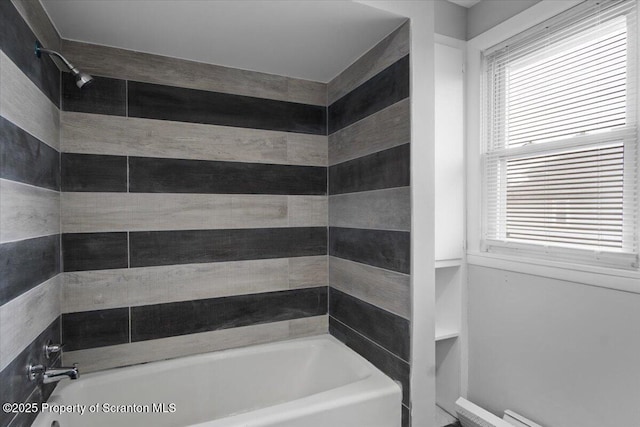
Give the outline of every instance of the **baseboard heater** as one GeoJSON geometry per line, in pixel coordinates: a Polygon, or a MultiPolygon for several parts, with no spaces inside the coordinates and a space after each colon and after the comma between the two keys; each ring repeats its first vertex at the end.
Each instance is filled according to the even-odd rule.
{"type": "Polygon", "coordinates": [[[456,402],[456,411],[462,427],[543,427],[529,420],[524,417],[509,410],[506,410],[502,419],[467,400],[463,398],[459,398],[456,402]]]}

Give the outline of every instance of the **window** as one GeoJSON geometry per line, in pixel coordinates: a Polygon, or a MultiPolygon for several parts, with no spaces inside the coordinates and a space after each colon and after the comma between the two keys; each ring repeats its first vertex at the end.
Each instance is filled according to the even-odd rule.
{"type": "Polygon", "coordinates": [[[552,19],[484,52],[483,246],[486,251],[523,254],[626,268],[638,268],[638,154],[636,92],[637,44],[636,1],[607,0],[598,2],[585,2],[552,19]]]}

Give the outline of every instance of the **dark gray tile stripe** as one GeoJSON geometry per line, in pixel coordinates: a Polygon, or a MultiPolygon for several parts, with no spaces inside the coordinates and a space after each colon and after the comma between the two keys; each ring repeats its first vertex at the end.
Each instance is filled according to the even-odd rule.
{"type": "Polygon", "coordinates": [[[330,316],[329,319],[329,333],[363,357],[387,375],[393,379],[399,381],[402,386],[403,402],[405,405],[409,405],[410,386],[410,368],[409,364],[380,347],[361,335],[330,316]]]}
{"type": "Polygon", "coordinates": [[[62,337],[65,348],[68,351],[127,343],[130,341],[129,336],[129,307],[64,314],[62,316],[62,337]]]}
{"type": "Polygon", "coordinates": [[[274,130],[309,134],[326,135],[326,107],[214,92],[130,81],[128,85],[128,113],[130,117],[137,117],[219,125],[248,128],[274,130]]]}
{"type": "Polygon", "coordinates": [[[88,192],[127,192],[127,158],[123,156],[116,156],[62,153],[61,158],[61,185],[62,191],[88,192]]]}
{"type": "Polygon", "coordinates": [[[60,71],[48,55],[43,55],[41,59],[37,58],[34,52],[36,37],[10,0],[0,0],[0,48],[18,67],[56,106],[60,107],[60,71]]]}
{"type": "Polygon", "coordinates": [[[410,334],[409,321],[336,289],[330,287],[329,296],[330,315],[388,350],[407,362],[410,357],[410,334]]]}
{"type": "Polygon", "coordinates": [[[321,287],[245,295],[134,307],[131,308],[131,325],[132,341],[140,341],[187,334],[302,318],[326,314],[327,306],[327,288],[321,287]]]}
{"type": "MultiPolygon", "coordinates": [[[[26,373],[26,367],[30,364],[42,363],[46,366],[60,366],[60,360],[59,355],[52,361],[45,359],[42,349],[48,340],[58,343],[60,342],[60,318],[57,318],[47,327],[8,365],[0,373],[0,403],[11,402],[25,402],[35,391],[34,400],[39,403],[46,401],[55,387],[56,383],[38,387],[35,382],[28,380],[26,373]]],[[[0,411],[0,427],[6,427],[14,418],[15,414],[0,411]]],[[[20,414],[13,425],[31,425],[22,423],[33,420],[25,414],[20,414]]]]}
{"type": "Polygon", "coordinates": [[[331,134],[395,103],[410,96],[410,68],[409,55],[407,55],[336,101],[328,109],[329,129],[328,133],[331,134]]]}
{"type": "Polygon", "coordinates": [[[326,254],[327,229],[323,227],[307,227],[295,228],[284,228],[238,229],[141,232],[130,232],[130,267],[135,267],[244,260],[256,259],[281,258],[320,255],[326,254]]]}
{"type": "Polygon", "coordinates": [[[402,407],[402,419],[401,426],[404,427],[410,427],[411,424],[410,419],[410,411],[408,407],[403,404],[402,407]]]}
{"type": "Polygon", "coordinates": [[[200,193],[233,194],[279,194],[302,195],[325,195],[327,190],[326,178],[327,169],[323,167],[267,164],[232,162],[131,157],[129,161],[129,179],[131,192],[157,193],[200,193]]]}
{"type": "Polygon", "coordinates": [[[8,120],[0,116],[0,178],[16,181],[57,191],[60,187],[60,157],[58,151],[37,139],[8,120]]]}
{"type": "Polygon", "coordinates": [[[76,85],[74,77],[69,73],[64,73],[62,80],[62,110],[69,111],[99,114],[122,116],[126,116],[126,86],[127,82],[124,80],[97,76],[93,76],[95,81],[87,88],[80,90],[76,85]]]}
{"type": "Polygon", "coordinates": [[[329,255],[395,271],[410,275],[410,233],[401,231],[371,230],[349,228],[329,227],[329,255]]]}
{"type": "Polygon", "coordinates": [[[127,232],[113,232],[111,233],[90,233],[62,234],[62,241],[63,267],[65,272],[74,271],[93,270],[123,268],[128,268],[127,232]]]}
{"type": "Polygon", "coordinates": [[[0,244],[0,305],[4,304],[56,275],[60,272],[60,251],[59,234],[0,244]]]}
{"type": "Polygon", "coordinates": [[[129,307],[63,314],[62,319],[62,337],[67,350],[77,350],[209,331],[323,315],[327,313],[327,289],[323,287],[311,288],[195,300],[131,307],[129,316],[129,307]],[[131,326],[131,337],[129,337],[129,322],[131,326]]]}
{"type": "Polygon", "coordinates": [[[331,195],[374,190],[378,189],[402,187],[410,185],[410,144],[404,144],[396,147],[381,151],[329,167],[329,194],[331,195]]]}

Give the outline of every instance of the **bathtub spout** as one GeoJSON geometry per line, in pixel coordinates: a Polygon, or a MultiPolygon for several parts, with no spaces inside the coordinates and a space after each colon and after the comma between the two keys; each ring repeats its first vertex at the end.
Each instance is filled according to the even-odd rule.
{"type": "Polygon", "coordinates": [[[79,378],[80,374],[76,363],[74,366],[70,367],[50,368],[45,370],[43,374],[43,383],[47,384],[50,383],[57,382],[65,378],[68,378],[74,380],[79,378]]]}

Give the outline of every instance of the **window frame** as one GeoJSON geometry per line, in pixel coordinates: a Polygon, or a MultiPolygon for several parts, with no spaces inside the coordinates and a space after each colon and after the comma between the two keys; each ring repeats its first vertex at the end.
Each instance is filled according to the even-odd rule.
{"type": "MultiPolygon", "coordinates": [[[[480,68],[481,76],[480,90],[484,96],[481,100],[482,113],[480,119],[481,128],[480,173],[482,179],[480,200],[481,220],[479,232],[479,252],[561,261],[580,264],[585,263],[600,266],[634,270],[638,270],[638,244],[640,225],[640,217],[637,200],[640,190],[640,172],[633,168],[640,167],[640,149],[637,134],[634,139],[628,139],[628,131],[613,131],[606,134],[607,139],[600,134],[577,136],[550,142],[489,150],[492,139],[493,127],[486,125],[495,106],[492,97],[488,96],[487,63],[483,57],[480,68]],[[632,230],[631,243],[623,241],[623,248],[619,250],[602,250],[595,248],[581,248],[541,243],[530,243],[521,241],[492,239],[488,237],[489,220],[489,199],[487,179],[488,162],[493,158],[504,159],[546,153],[562,149],[594,146],[599,143],[606,141],[622,140],[625,152],[624,165],[624,181],[634,180],[633,185],[625,184],[623,188],[623,212],[628,212],[630,208],[634,213],[634,218],[623,220],[623,227],[632,230]],[[629,195],[630,190],[635,192],[629,195]]],[[[638,86],[638,11],[636,6],[635,25],[627,26],[627,39],[632,41],[633,55],[628,58],[627,74],[627,79],[635,79],[636,83],[632,86],[636,93],[633,98],[634,104],[627,117],[632,117],[632,122],[626,126],[637,128],[639,107],[638,86]]],[[[532,29],[546,24],[547,19],[536,25],[532,29]]],[[[506,79],[498,80],[506,85],[506,79]]],[[[500,90],[499,94],[505,94],[506,90],[500,90]]],[[[506,199],[506,191],[500,196],[506,199]]],[[[503,40],[511,38],[506,36],[503,40]]],[[[506,189],[506,183],[502,187],[506,189]]]]}

